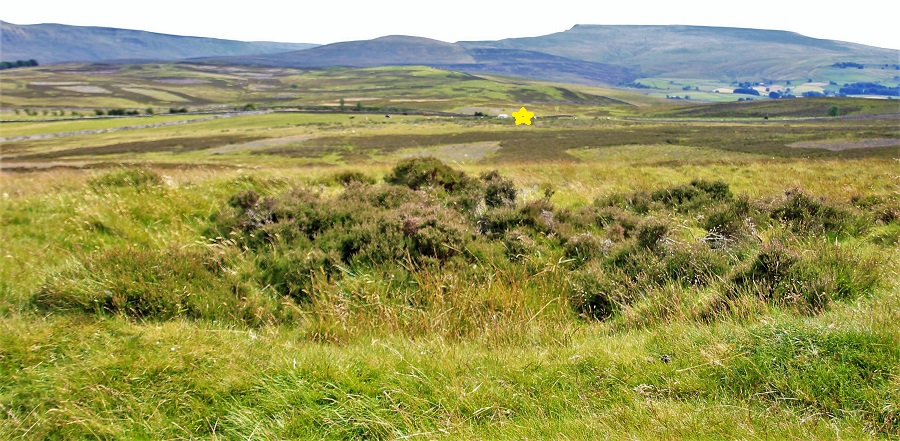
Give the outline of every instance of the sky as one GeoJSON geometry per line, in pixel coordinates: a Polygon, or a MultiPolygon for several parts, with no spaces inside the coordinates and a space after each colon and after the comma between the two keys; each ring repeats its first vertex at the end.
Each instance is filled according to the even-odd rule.
{"type": "Polygon", "coordinates": [[[734,2],[699,0],[584,1],[561,0],[476,0],[365,0],[275,1],[269,0],[241,1],[174,0],[131,1],[110,0],[7,1],[0,12],[0,20],[18,24],[57,23],[72,25],[117,27],[171,34],[253,41],[271,41],[320,44],[374,38],[386,35],[411,35],[447,41],[486,40],[544,35],[569,29],[575,24],[688,25],[736,27],[793,31],[811,37],[852,42],[900,50],[899,2],[892,0],[856,0],[843,7],[835,7],[833,2],[783,1],[765,0],[734,2]]]}

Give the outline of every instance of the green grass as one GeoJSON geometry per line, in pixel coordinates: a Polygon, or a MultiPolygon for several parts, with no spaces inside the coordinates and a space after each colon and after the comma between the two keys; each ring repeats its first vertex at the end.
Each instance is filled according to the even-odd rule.
{"type": "Polygon", "coordinates": [[[898,84],[896,77],[899,72],[895,69],[870,66],[864,69],[843,69],[832,67],[822,67],[811,72],[811,76],[814,81],[820,81],[824,78],[836,82],[839,86],[846,83],[865,82],[874,82],[883,84],[887,86],[894,86],[898,84]]]}
{"type": "MultiPolygon", "coordinates": [[[[781,351],[776,357],[793,357],[797,355],[759,340],[761,334],[780,332],[763,328],[741,333],[734,324],[717,328],[718,335],[703,327],[673,326],[674,336],[661,339],[646,331],[607,337],[583,329],[562,342],[533,343],[523,347],[496,346],[487,351],[481,342],[453,344],[386,338],[341,346],[291,343],[298,337],[286,328],[257,333],[174,321],[141,329],[116,319],[93,324],[67,320],[36,324],[25,337],[23,329],[6,324],[3,335],[19,337],[6,345],[12,355],[30,353],[14,378],[30,388],[32,414],[4,420],[10,435],[37,438],[75,436],[171,438],[184,437],[347,439],[369,438],[388,439],[418,434],[451,439],[492,438],[589,438],[600,434],[613,439],[693,438],[722,436],[828,438],[869,436],[869,430],[852,414],[842,418],[812,417],[791,402],[789,393],[782,401],[772,394],[746,395],[734,384],[707,380],[722,370],[743,368],[733,361],[730,337],[755,357],[766,357],[769,350],[781,351]],[[661,363],[658,357],[671,350],[673,363],[661,363]],[[62,331],[68,335],[48,345],[47,338],[62,331]],[[41,358],[56,360],[51,364],[36,365],[41,358]],[[713,362],[721,358],[728,365],[720,368],[713,362]],[[47,376],[66,379],[62,382],[46,381],[47,376]]],[[[810,329],[793,322],[779,323],[829,343],[844,338],[866,345],[871,337],[855,337],[854,331],[810,329]]],[[[876,356],[868,363],[885,363],[885,353],[854,349],[845,356],[876,356]]],[[[771,376],[790,382],[799,369],[788,368],[771,376]]],[[[796,352],[813,350],[807,345],[796,352]]]]}
{"type": "Polygon", "coordinates": [[[2,137],[7,138],[54,133],[76,132],[86,130],[94,130],[146,125],[177,121],[183,121],[202,118],[208,115],[153,115],[155,116],[102,118],[65,121],[39,122],[24,121],[12,123],[5,123],[2,127],[2,137]]]}
{"type": "MultiPolygon", "coordinates": [[[[780,124],[774,121],[734,119],[738,115],[770,115],[774,118],[795,115],[825,114],[836,104],[842,114],[871,112],[890,107],[870,104],[870,100],[809,100],[796,104],[694,106],[666,110],[648,109],[655,116],[693,116],[707,118],[711,115],[732,115],[730,119],[702,121],[674,125],[666,122],[641,120],[621,121],[604,118],[538,118],[530,128],[516,127],[512,121],[487,118],[456,118],[395,115],[391,120],[378,115],[280,113],[233,117],[161,127],[46,139],[6,142],[4,146],[5,161],[12,166],[19,162],[50,161],[92,166],[124,161],[178,164],[185,163],[235,166],[249,163],[311,165],[385,163],[424,150],[464,163],[498,164],[544,160],[579,161],[580,150],[603,149],[614,147],[670,145],[674,149],[696,149],[726,158],[733,152],[757,155],[758,160],[789,157],[838,158],[893,157],[897,147],[852,148],[840,151],[791,147],[800,142],[845,142],[852,147],[856,141],[895,139],[895,119],[874,116],[865,120],[822,118],[780,124]]],[[[74,122],[30,123],[21,130],[46,133],[66,133],[74,122]]]]}
{"type": "MultiPolygon", "coordinates": [[[[2,324],[2,431],[12,437],[159,437],[394,438],[422,433],[453,439],[535,437],[677,438],[703,436],[832,438],[896,434],[897,331],[889,324],[900,317],[893,245],[876,245],[867,233],[840,240],[850,262],[881,258],[882,288],[851,301],[836,300],[824,311],[810,315],[779,304],[738,297],[730,310],[709,322],[704,311],[715,303],[717,287],[693,291],[663,284],[607,322],[584,320],[568,306],[566,274],[574,268],[552,247],[521,263],[495,261],[487,282],[445,272],[425,272],[411,278],[413,290],[364,266],[352,265],[310,302],[289,307],[252,276],[256,259],[227,244],[211,247],[200,236],[231,194],[247,188],[275,197],[295,185],[314,186],[331,178],[333,168],[218,171],[164,168],[149,174],[126,171],[10,174],[3,209],[4,241],[2,324]],[[89,287],[137,296],[179,309],[135,309],[104,309],[30,300],[66,292],[96,295],[89,287]],[[222,304],[215,310],[190,305],[232,292],[239,286],[246,306],[222,304]],[[207,281],[204,268],[189,266],[195,258],[225,262],[221,275],[207,281]],[[428,303],[413,308],[392,298],[398,288],[428,303]],[[169,293],[188,293],[187,298],[145,297],[169,293]]],[[[681,165],[673,168],[667,150],[622,148],[609,156],[583,157],[585,164],[523,164],[506,169],[520,189],[551,181],[562,208],[586,197],[605,197],[632,187],[652,189],[737,166],[735,193],[774,199],[789,181],[834,201],[849,201],[850,196],[890,197],[890,161],[877,159],[812,162],[802,158],[767,164],[740,153],[719,157],[722,165],[674,149],[681,165]],[[836,184],[830,176],[854,176],[836,184]]],[[[658,212],[670,225],[693,221],[696,215],[658,212]]],[[[675,240],[686,241],[694,234],[675,227],[675,240]]],[[[368,166],[366,175],[383,177],[389,170],[368,166]]],[[[339,194],[340,187],[327,186],[323,197],[339,194]]],[[[815,237],[800,247],[823,247],[815,237]]]]}
{"type": "MultiPolygon", "coordinates": [[[[896,116],[806,119],[824,105],[857,106],[855,113],[894,113],[885,103],[865,100],[798,100],[672,108],[670,103],[610,106],[609,114],[556,119],[538,118],[530,128],[495,119],[284,113],[235,117],[154,128],[3,144],[3,166],[28,165],[0,175],[0,438],[19,439],[219,439],[633,439],[712,438],[891,439],[900,436],[900,259],[900,236],[896,146],[831,151],[788,147],[798,141],[896,139],[896,116]],[[448,167],[422,160],[395,169],[397,163],[424,153],[442,154],[448,167]],[[635,118],[647,114],[679,121],[635,118]]],[[[282,79],[329,92],[373,87],[344,70],[323,70],[282,79]]],[[[155,75],[240,83],[240,72],[211,72],[175,65],[143,66],[155,75]]],[[[130,119],[14,124],[29,133],[62,133],[74,127],[108,127],[130,119]]],[[[393,84],[419,74],[447,80],[446,71],[370,69],[393,84]]],[[[530,90],[555,96],[564,92],[536,82],[530,90]]]]}
{"type": "Polygon", "coordinates": [[[833,106],[837,107],[840,111],[840,115],[869,115],[896,114],[900,108],[900,101],[892,100],[849,98],[805,98],[801,99],[757,100],[745,103],[724,103],[706,106],[684,106],[667,109],[660,111],[649,111],[648,115],[663,117],[735,118],[760,118],[767,116],[774,118],[820,118],[829,116],[828,110],[833,106]]]}
{"type": "Polygon", "coordinates": [[[76,108],[83,112],[95,109],[122,108],[144,109],[149,106],[165,109],[172,107],[216,109],[239,107],[249,103],[265,103],[272,106],[321,106],[338,107],[340,99],[344,99],[349,110],[358,105],[379,108],[391,107],[420,109],[428,111],[452,111],[473,108],[493,114],[511,111],[524,103],[552,103],[542,105],[548,109],[562,106],[568,114],[577,108],[615,105],[636,96],[599,88],[577,87],[531,81],[492,79],[426,67],[392,67],[357,69],[330,69],[308,70],[283,68],[225,67],[174,63],[115,66],[71,65],[38,68],[26,73],[4,72],[2,106],[6,109],[21,109],[76,108]],[[88,93],[71,87],[95,87],[109,93],[88,93]],[[620,97],[612,99],[605,96],[608,91],[620,97]]]}

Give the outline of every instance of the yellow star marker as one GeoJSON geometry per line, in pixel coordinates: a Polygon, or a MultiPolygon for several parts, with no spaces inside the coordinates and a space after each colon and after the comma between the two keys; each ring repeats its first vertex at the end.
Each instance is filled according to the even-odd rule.
{"type": "Polygon", "coordinates": [[[516,125],[524,124],[531,125],[531,118],[534,117],[534,113],[527,111],[525,107],[521,107],[519,111],[511,113],[514,118],[515,116],[515,121],[516,125]]]}

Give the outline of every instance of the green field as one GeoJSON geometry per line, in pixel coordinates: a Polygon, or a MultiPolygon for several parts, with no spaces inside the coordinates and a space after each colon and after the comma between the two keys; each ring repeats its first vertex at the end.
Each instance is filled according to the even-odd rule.
{"type": "MultiPolygon", "coordinates": [[[[208,110],[222,110],[252,104],[283,107],[320,107],[338,108],[342,98],[348,110],[360,105],[369,108],[409,108],[430,111],[464,111],[470,114],[479,111],[493,115],[513,112],[521,102],[534,102],[543,113],[569,113],[575,103],[604,107],[622,103],[605,95],[624,95],[613,90],[554,84],[490,76],[481,77],[427,67],[388,67],[361,69],[326,69],[306,70],[283,68],[235,67],[173,63],[133,65],[65,65],[30,69],[26,72],[11,70],[0,78],[3,93],[0,99],[5,115],[13,117],[18,109],[20,116],[27,110],[63,109],[88,114],[95,109],[125,108],[143,111],[150,106],[160,113],[172,107],[208,110]]],[[[640,100],[640,96],[623,94],[640,100]]]]}
{"type": "MultiPolygon", "coordinates": [[[[1,137],[67,134],[52,138],[3,141],[0,165],[0,438],[17,439],[888,439],[900,437],[900,211],[898,112],[888,100],[812,99],[693,105],[623,92],[411,68],[272,73],[266,80],[182,65],[141,65],[98,76],[52,70],[3,74],[5,115],[25,106],[89,109],[106,102],[49,90],[7,94],[7,84],[83,81],[110,90],[159,90],[190,97],[191,108],[232,108],[252,101],[263,108],[363,103],[368,107],[402,106],[415,112],[243,113],[204,121],[199,114],[43,122],[3,122],[1,137]],[[439,110],[463,113],[511,111],[525,105],[539,116],[532,126],[516,126],[511,119],[425,115],[439,110]],[[187,123],[139,128],[149,120],[187,123]],[[209,82],[158,83],[175,77],[209,82]],[[74,131],[124,128],[128,130],[79,134],[74,131]]],[[[170,106],[146,94],[108,100],[130,100],[135,108],[170,106]]]]}

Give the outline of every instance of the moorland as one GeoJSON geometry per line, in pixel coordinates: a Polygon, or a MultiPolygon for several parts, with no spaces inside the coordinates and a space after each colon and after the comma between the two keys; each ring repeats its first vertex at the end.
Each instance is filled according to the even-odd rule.
{"type": "Polygon", "coordinates": [[[416,66],[312,69],[185,63],[63,65],[16,69],[3,72],[0,227],[0,435],[11,438],[46,439],[428,439],[893,438],[900,435],[900,193],[897,100],[814,98],[724,103],[675,102],[625,90],[545,82],[416,66]],[[522,106],[538,116],[529,127],[496,116],[522,106]]]}

